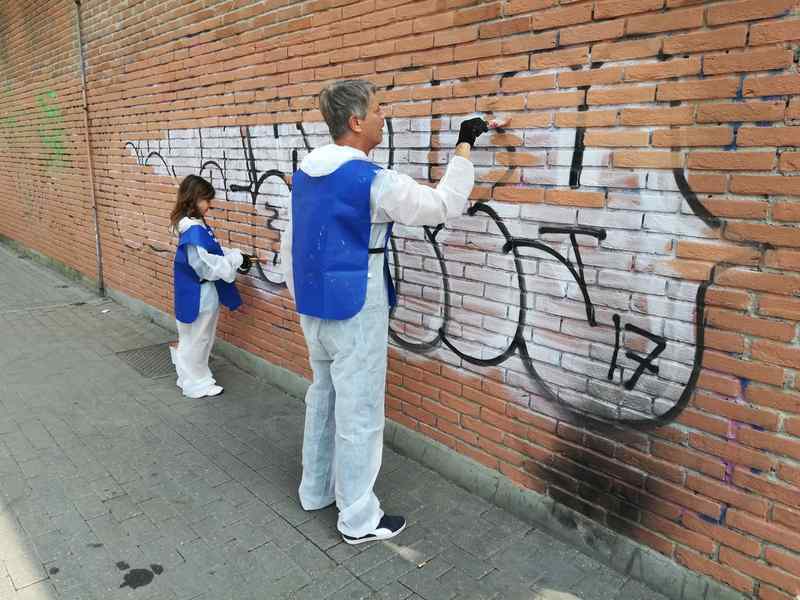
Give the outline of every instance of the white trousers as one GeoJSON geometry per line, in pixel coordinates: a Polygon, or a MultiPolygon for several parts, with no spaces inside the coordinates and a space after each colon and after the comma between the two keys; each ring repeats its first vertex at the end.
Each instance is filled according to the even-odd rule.
{"type": "Polygon", "coordinates": [[[208,366],[209,358],[214,341],[220,311],[218,305],[215,310],[200,312],[196,320],[189,324],[176,321],[178,333],[178,344],[176,349],[171,349],[173,362],[176,368],[177,376],[177,384],[186,396],[193,398],[203,397],[216,382],[208,366]]]}
{"type": "Polygon", "coordinates": [[[313,382],[306,393],[306,414],[302,456],[303,470],[299,493],[301,504],[307,511],[322,508],[335,500],[339,511],[337,527],[342,534],[359,538],[375,529],[383,515],[379,501],[373,491],[382,460],[386,369],[387,365],[389,311],[385,299],[377,306],[366,307],[354,317],[343,321],[326,320],[300,315],[300,321],[309,351],[313,382]]]}

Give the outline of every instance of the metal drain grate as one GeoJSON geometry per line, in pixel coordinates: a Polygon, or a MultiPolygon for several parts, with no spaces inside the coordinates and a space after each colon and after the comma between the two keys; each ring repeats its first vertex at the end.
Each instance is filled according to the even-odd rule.
{"type": "Polygon", "coordinates": [[[169,343],[163,343],[140,348],[118,352],[117,356],[127,363],[143,376],[150,378],[157,378],[175,374],[175,368],[172,362],[169,347],[169,343]]]}

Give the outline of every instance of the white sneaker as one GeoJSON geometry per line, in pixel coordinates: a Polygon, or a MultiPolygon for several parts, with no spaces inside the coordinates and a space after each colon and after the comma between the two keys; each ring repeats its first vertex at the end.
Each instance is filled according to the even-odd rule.
{"type": "Polygon", "coordinates": [[[213,397],[221,395],[224,391],[224,388],[220,386],[216,385],[212,385],[209,389],[205,396],[209,397],[213,397]]]}
{"type": "Polygon", "coordinates": [[[343,539],[347,544],[354,545],[375,541],[391,539],[401,533],[406,527],[406,519],[401,516],[392,516],[384,515],[381,519],[376,529],[369,533],[363,536],[355,538],[342,534],[343,539]]]}

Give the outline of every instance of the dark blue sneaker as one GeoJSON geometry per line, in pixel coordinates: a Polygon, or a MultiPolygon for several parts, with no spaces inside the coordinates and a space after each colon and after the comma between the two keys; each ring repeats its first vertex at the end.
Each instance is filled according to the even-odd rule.
{"type": "Polygon", "coordinates": [[[352,537],[342,534],[343,540],[350,545],[356,545],[369,542],[390,539],[401,533],[406,528],[406,519],[401,516],[394,516],[384,515],[375,530],[361,537],[352,537]]]}

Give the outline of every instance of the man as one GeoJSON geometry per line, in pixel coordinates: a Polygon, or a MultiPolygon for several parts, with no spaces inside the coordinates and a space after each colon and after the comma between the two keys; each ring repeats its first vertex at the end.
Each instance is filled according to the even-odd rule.
{"type": "Polygon", "coordinates": [[[436,189],[417,183],[409,176],[381,168],[366,157],[383,139],[384,113],[375,96],[375,87],[367,81],[352,80],[332,83],[320,94],[320,109],[335,142],[308,153],[293,178],[290,224],[282,239],[281,255],[289,289],[294,295],[309,353],[314,380],[306,395],[306,417],[302,455],[303,472],[298,494],[304,510],[318,510],[336,503],[339,510],[338,528],[347,544],[355,544],[392,538],[406,527],[405,517],[384,515],[373,489],[382,460],[385,382],[387,362],[389,311],[396,298],[389,270],[386,250],[393,222],[414,226],[434,226],[462,215],[474,184],[474,167],[468,159],[476,137],[488,130],[486,122],[478,117],[462,123],[455,154],[436,189]]]}

